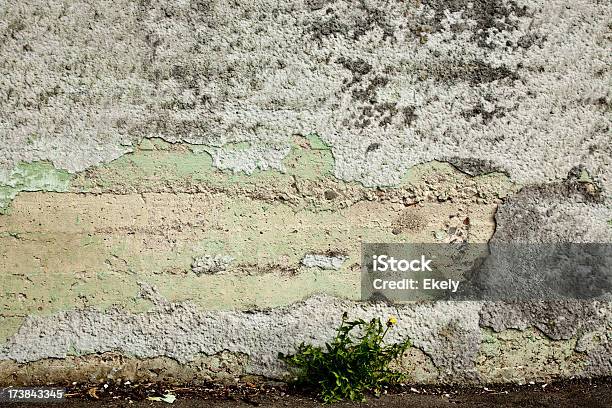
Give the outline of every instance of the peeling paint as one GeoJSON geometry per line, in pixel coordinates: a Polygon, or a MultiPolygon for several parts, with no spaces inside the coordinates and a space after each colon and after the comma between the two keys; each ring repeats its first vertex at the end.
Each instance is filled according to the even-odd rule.
{"type": "Polygon", "coordinates": [[[215,309],[257,306],[279,306],[322,292],[353,299],[359,298],[358,265],[362,238],[377,242],[431,242],[430,231],[461,224],[468,215],[471,220],[469,235],[471,242],[486,242],[493,232],[495,204],[436,202],[420,207],[418,226],[397,234],[394,227],[406,211],[403,202],[364,200],[338,211],[314,212],[296,209],[285,203],[244,199],[240,202],[223,193],[155,193],[129,194],[21,193],[13,203],[11,213],[0,218],[0,240],[0,269],[13,271],[5,280],[4,292],[26,291],[28,299],[17,304],[7,300],[3,308],[21,313],[36,313],[42,304],[44,313],[82,305],[106,307],[118,302],[132,308],[140,304],[125,300],[137,292],[137,282],[143,280],[155,285],[172,301],[192,300],[198,304],[215,309]],[[234,258],[224,274],[203,274],[198,276],[192,272],[193,259],[203,254],[220,254],[234,258]],[[301,264],[305,253],[325,254],[331,250],[347,257],[338,271],[309,270],[301,264]]]}
{"type": "Polygon", "coordinates": [[[264,0],[227,8],[224,3],[197,6],[187,3],[150,2],[146,7],[129,1],[103,2],[81,8],[64,8],[59,0],[43,5],[33,1],[3,10],[3,21],[18,21],[19,30],[3,30],[4,105],[0,138],[9,142],[11,149],[0,149],[2,169],[12,169],[17,163],[46,160],[74,174],[118,158],[132,151],[141,139],[151,137],[217,147],[215,162],[229,169],[253,171],[257,168],[278,168],[294,134],[318,134],[334,153],[334,175],[339,179],[374,186],[396,185],[408,168],[435,160],[488,161],[520,183],[543,183],[562,179],[575,165],[584,165],[610,192],[609,89],[609,19],[612,9],[608,3],[580,0],[567,9],[563,0],[516,2],[423,1],[421,5],[409,2],[334,2],[318,9],[302,3],[264,0]],[[224,147],[247,142],[251,153],[226,152],[224,147]],[[110,40],[94,50],[90,45],[101,37],[110,40]]]}
{"type": "Polygon", "coordinates": [[[250,357],[245,373],[280,378],[287,372],[277,358],[278,351],[289,352],[302,340],[320,344],[331,336],[343,310],[347,310],[350,316],[364,318],[394,314],[401,320],[390,341],[394,341],[407,336],[412,338],[415,346],[426,351],[440,370],[439,381],[450,381],[478,377],[473,362],[479,345],[478,320],[478,306],[469,303],[410,306],[399,309],[380,305],[367,305],[324,297],[314,297],[306,301],[279,309],[244,312],[229,311],[204,312],[188,304],[172,304],[162,305],[144,314],[133,314],[116,309],[102,312],[93,309],[66,311],[47,317],[28,317],[16,335],[12,337],[0,352],[0,360],[11,359],[21,363],[46,358],[64,358],[71,349],[101,353],[115,351],[140,358],[169,357],[183,363],[189,363],[202,353],[213,355],[225,350],[232,353],[244,353],[250,357]],[[437,317],[427,325],[420,324],[433,316],[437,317]],[[445,337],[437,337],[440,331],[445,331],[445,337]]]}
{"type": "MultiPolygon", "coordinates": [[[[536,329],[494,331],[478,328],[478,318],[482,304],[475,302],[417,304],[395,307],[382,304],[367,304],[316,296],[305,301],[286,307],[243,312],[231,311],[205,312],[188,303],[180,304],[161,302],[149,312],[134,314],[117,309],[101,312],[94,309],[66,311],[47,317],[28,317],[18,331],[0,351],[0,364],[18,367],[47,358],[71,359],[70,354],[76,353],[87,359],[87,353],[105,354],[112,351],[139,359],[145,368],[152,360],[166,357],[181,363],[180,369],[171,364],[155,381],[182,373],[190,373],[202,354],[213,356],[223,353],[244,355],[248,363],[232,368],[231,375],[262,375],[269,378],[285,378],[287,368],[275,357],[278,352],[291,352],[301,340],[320,345],[332,336],[342,311],[347,311],[350,317],[367,319],[395,314],[399,321],[388,341],[411,338],[414,346],[400,362],[400,367],[412,374],[411,381],[417,383],[469,383],[547,381],[568,376],[606,375],[610,368],[602,362],[596,347],[591,346],[592,353],[577,349],[577,339],[551,340],[536,329]]],[[[113,370],[112,376],[127,379],[148,374],[123,373],[113,370]]],[[[98,375],[107,375],[109,369],[103,364],[98,375]]],[[[44,362],[34,364],[45,373],[44,362]]],[[[220,376],[212,375],[217,380],[228,374],[224,371],[220,376]]],[[[115,363],[119,370],[126,363],[115,363]]],[[[201,375],[211,375],[208,370],[201,375]]]]}
{"type": "Polygon", "coordinates": [[[11,171],[4,174],[0,170],[0,215],[6,213],[11,202],[20,191],[49,191],[58,192],[67,191],[71,181],[72,177],[68,172],[54,168],[51,164],[43,162],[35,162],[31,163],[21,163],[16,166],[11,171]]]}

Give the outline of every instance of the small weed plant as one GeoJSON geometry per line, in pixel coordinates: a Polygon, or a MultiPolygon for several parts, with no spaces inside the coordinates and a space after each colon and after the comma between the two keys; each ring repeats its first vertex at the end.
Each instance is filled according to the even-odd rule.
{"type": "Polygon", "coordinates": [[[334,339],[323,347],[301,344],[294,355],[279,354],[279,358],[288,364],[296,374],[295,384],[315,390],[326,404],[346,399],[353,401],[363,401],[366,392],[371,392],[378,396],[385,386],[401,383],[405,380],[405,375],[389,368],[389,364],[403,354],[411,345],[409,339],[401,343],[385,345],[383,341],[387,333],[398,321],[391,316],[384,325],[378,317],[368,322],[360,319],[348,322],[346,312],[334,339]]]}

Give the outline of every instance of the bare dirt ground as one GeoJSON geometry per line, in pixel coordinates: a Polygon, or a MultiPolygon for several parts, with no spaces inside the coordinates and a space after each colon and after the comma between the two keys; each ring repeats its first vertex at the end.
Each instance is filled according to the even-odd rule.
{"type": "MultiPolygon", "coordinates": [[[[332,405],[339,408],[344,407],[422,407],[426,408],[441,407],[550,407],[558,408],[571,407],[612,407],[612,378],[589,381],[573,381],[569,382],[508,387],[451,388],[415,387],[408,386],[393,391],[378,398],[371,396],[363,403],[344,402],[332,405]]],[[[85,408],[83,407],[103,408],[128,407],[132,408],[149,407],[185,408],[208,407],[218,408],[251,407],[303,407],[310,408],[326,406],[307,394],[284,387],[264,386],[205,386],[177,388],[173,387],[159,388],[152,385],[103,386],[91,388],[84,387],[69,389],[69,397],[61,402],[50,404],[27,404],[28,407],[85,408]],[[168,392],[176,396],[176,400],[171,404],[164,402],[150,401],[148,397],[163,395],[168,392]]],[[[24,407],[23,403],[9,403],[6,407],[24,407]]]]}

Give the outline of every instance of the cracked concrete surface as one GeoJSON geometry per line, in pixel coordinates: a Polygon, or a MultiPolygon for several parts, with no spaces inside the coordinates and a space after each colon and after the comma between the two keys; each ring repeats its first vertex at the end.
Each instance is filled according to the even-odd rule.
{"type": "Polygon", "coordinates": [[[192,360],[199,353],[210,355],[225,351],[244,353],[250,356],[247,371],[252,374],[277,376],[284,370],[276,358],[279,351],[290,351],[303,340],[319,343],[331,336],[340,310],[347,310],[351,316],[364,317],[379,315],[399,314],[399,320],[406,322],[394,334],[396,339],[409,334],[416,345],[430,355],[438,368],[444,370],[443,376],[452,377],[475,376],[472,362],[479,341],[478,326],[478,306],[467,303],[430,306],[426,305],[403,309],[379,305],[363,305],[327,297],[314,297],[289,307],[257,312],[202,312],[188,304],[165,304],[147,313],[131,314],[115,309],[104,312],[93,310],[67,311],[49,318],[33,317],[26,319],[19,332],[6,344],[2,357],[22,362],[52,357],[63,358],[71,348],[80,353],[119,350],[123,353],[143,358],[166,356],[184,363],[192,360]],[[433,335],[446,328],[449,333],[448,338],[433,335]],[[45,318],[55,322],[53,327],[44,323],[45,318]],[[446,348],[446,354],[437,351],[446,348]]]}
{"type": "Polygon", "coordinates": [[[488,302],[423,303],[397,306],[359,301],[360,242],[612,242],[611,33],[612,4],[605,1],[530,0],[300,1],[55,1],[8,1],[0,10],[0,376],[0,383],[126,378],[153,381],[261,376],[280,378],[286,373],[275,354],[290,351],[301,341],[321,344],[330,337],[344,310],[353,317],[398,316],[400,323],[391,340],[410,337],[415,345],[399,363],[416,383],[522,382],[560,378],[612,375],[612,312],[609,301],[587,301],[509,304],[488,302]],[[224,273],[206,273],[205,268],[221,263],[224,273]]]}
{"type": "MultiPolygon", "coordinates": [[[[358,186],[339,193],[334,200],[325,199],[326,184],[303,195],[292,193],[287,200],[269,200],[265,190],[254,188],[263,198],[245,197],[235,191],[233,185],[222,187],[228,191],[113,193],[21,193],[11,205],[10,212],[0,218],[0,269],[12,271],[4,279],[4,313],[35,313],[40,306],[47,313],[69,307],[88,305],[108,306],[134,295],[139,280],[146,280],[157,287],[172,301],[191,300],[206,308],[277,306],[290,303],[321,291],[353,299],[359,298],[359,265],[362,237],[381,242],[447,242],[452,239],[468,239],[472,242],[487,242],[494,230],[493,215],[500,196],[514,190],[512,184],[487,186],[492,177],[470,178],[448,168],[446,172],[422,168],[430,188],[438,188],[434,192],[418,187],[424,180],[414,180],[401,189],[378,192],[370,197],[371,191],[358,186]],[[223,274],[193,274],[193,260],[203,254],[234,258],[223,274]],[[307,267],[302,260],[309,254],[341,255],[346,259],[338,271],[307,267]],[[456,192],[451,200],[447,198],[449,186],[456,192]],[[466,218],[470,219],[469,227],[463,224],[466,218]],[[346,192],[350,200],[341,199],[346,192]],[[118,286],[126,292],[113,290],[118,286]]],[[[141,309],[141,301],[127,302],[125,307],[141,309]]]]}
{"type": "MultiPolygon", "coordinates": [[[[76,354],[117,352],[141,359],[167,357],[186,365],[203,355],[213,356],[223,352],[246,355],[245,369],[236,370],[235,375],[257,375],[276,378],[283,378],[284,368],[276,358],[276,353],[291,351],[301,340],[320,344],[329,338],[341,312],[348,311],[351,316],[367,318],[394,314],[401,322],[390,341],[410,336],[416,347],[431,359],[429,370],[426,358],[413,373],[417,382],[472,383],[506,381],[520,382],[568,376],[589,376],[610,375],[610,344],[608,334],[612,320],[609,303],[585,302],[510,304],[467,302],[444,302],[397,306],[356,302],[327,296],[315,296],[303,301],[272,309],[251,308],[244,311],[207,311],[198,306],[198,297],[177,303],[167,300],[158,289],[146,282],[140,282],[139,297],[151,302],[153,307],[141,312],[114,306],[102,311],[95,307],[71,308],[46,316],[28,315],[16,333],[8,339],[0,354],[0,359],[15,362],[11,367],[18,372],[24,363],[76,354]],[[555,358],[554,362],[542,367],[542,360],[549,354],[555,358]],[[520,353],[511,345],[516,343],[526,348],[520,353]],[[533,329],[536,334],[526,339],[525,331],[533,329]],[[514,352],[503,352],[509,346],[514,352]]],[[[512,218],[524,207],[516,207],[515,202],[527,190],[505,200],[497,212],[512,218]]],[[[551,202],[566,197],[553,190],[547,197],[551,202]]],[[[505,235],[501,221],[492,239],[505,235]]],[[[522,223],[523,228],[533,233],[534,224],[522,223]]],[[[544,216],[555,217],[554,213],[544,211],[544,216]]],[[[596,207],[600,204],[590,202],[587,206],[596,207]]],[[[547,200],[539,200],[540,205],[546,205],[547,200]]],[[[568,220],[576,222],[569,212],[568,220]]],[[[182,293],[181,289],[169,293],[182,293]]]]}
{"type": "MultiPolygon", "coordinates": [[[[609,340],[605,339],[605,331],[596,333],[599,337],[593,345],[584,340],[594,334],[590,332],[568,336],[569,342],[541,335],[531,338],[530,353],[510,355],[491,351],[486,344],[493,342],[503,348],[514,342],[523,345],[524,332],[500,331],[505,336],[493,336],[479,326],[480,316],[484,313],[483,305],[477,302],[443,303],[394,307],[381,304],[363,304],[326,297],[313,297],[304,302],[273,310],[205,312],[189,304],[160,303],[157,308],[146,313],[132,314],[115,308],[105,312],[89,309],[62,312],[50,317],[29,317],[5,346],[1,357],[20,363],[48,358],[65,358],[70,353],[82,354],[116,352],[142,359],[164,356],[188,365],[201,354],[214,355],[224,352],[245,354],[249,358],[243,374],[282,378],[286,371],[276,358],[278,352],[290,352],[302,341],[320,344],[331,337],[340,310],[348,311],[351,317],[364,318],[396,314],[400,322],[389,341],[396,341],[410,336],[416,349],[428,355],[438,375],[413,379],[419,382],[469,383],[482,382],[497,382],[503,379],[495,369],[505,369],[512,377],[505,380],[526,381],[566,376],[568,372],[580,376],[609,375],[609,340]],[[567,351],[547,364],[541,366],[543,357],[549,352],[548,347],[559,347],[567,351]],[[512,361],[502,365],[490,362],[496,356],[512,361]],[[583,344],[580,349],[575,342],[583,344]]],[[[610,313],[609,305],[599,305],[607,314],[608,325],[610,313]]],[[[575,321],[576,317],[571,311],[567,314],[575,321]]]]}
{"type": "Polygon", "coordinates": [[[209,0],[198,2],[59,2],[21,2],[2,9],[2,109],[0,136],[6,143],[0,154],[4,173],[21,161],[48,160],[59,168],[75,173],[122,156],[145,136],[213,146],[216,166],[250,172],[257,168],[278,168],[294,134],[318,133],[333,148],[335,177],[348,181],[356,180],[369,186],[398,184],[407,168],[433,160],[487,160],[522,184],[560,180],[576,165],[584,165],[610,192],[610,52],[610,3],[598,1],[424,1],[420,2],[337,1],[314,7],[301,2],[251,1],[239,3],[209,0]],[[247,143],[251,146],[239,153],[225,151],[224,144],[247,143]]]}

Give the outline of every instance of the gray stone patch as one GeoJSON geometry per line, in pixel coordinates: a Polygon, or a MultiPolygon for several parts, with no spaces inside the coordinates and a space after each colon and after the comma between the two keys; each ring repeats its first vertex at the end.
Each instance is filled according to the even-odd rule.
{"type": "Polygon", "coordinates": [[[508,242],[537,243],[558,243],[563,242],[586,243],[612,243],[612,229],[608,223],[612,216],[612,207],[606,202],[597,185],[578,181],[574,177],[562,182],[539,186],[526,187],[516,194],[506,199],[504,203],[499,206],[495,216],[497,228],[491,240],[491,244],[508,242]]]}
{"type": "Polygon", "coordinates": [[[305,3],[307,7],[311,10],[319,10],[323,8],[326,5],[333,2],[330,0],[305,0],[305,3]]]}
{"type": "Polygon", "coordinates": [[[556,302],[526,302],[501,304],[497,303],[485,303],[480,313],[480,326],[489,327],[498,332],[510,329],[523,330],[529,327],[534,327],[553,340],[565,340],[573,338],[577,340],[575,351],[587,355],[588,361],[581,375],[592,376],[609,376],[612,371],[612,339],[609,335],[612,331],[612,303],[608,301],[560,301],[556,302]]]}
{"type": "Polygon", "coordinates": [[[191,267],[192,271],[197,275],[208,274],[214,274],[224,272],[229,266],[234,259],[233,257],[225,255],[203,255],[205,256],[198,257],[193,260],[191,267]]]}
{"type": "MultiPolygon", "coordinates": [[[[496,258],[497,265],[479,270],[471,279],[477,287],[487,287],[492,299],[512,292],[520,298],[547,299],[566,297],[575,299],[596,298],[601,300],[609,296],[612,281],[610,273],[611,269],[610,246],[612,242],[612,229],[607,221],[612,217],[612,207],[605,202],[597,185],[589,182],[582,182],[572,178],[563,182],[540,186],[526,187],[499,206],[496,215],[496,231],[489,243],[489,250],[496,258]]],[[[543,306],[547,309],[557,310],[559,306],[543,306]]]]}
{"type": "Polygon", "coordinates": [[[345,68],[352,72],[356,78],[358,78],[370,72],[372,68],[370,64],[361,58],[352,59],[343,57],[339,57],[336,62],[340,64],[345,68]]]}
{"type": "Polygon", "coordinates": [[[575,338],[577,342],[574,351],[586,354],[588,361],[580,375],[589,376],[609,376],[612,371],[612,339],[609,335],[612,331],[612,302],[562,301],[564,302],[524,302],[512,304],[488,303],[483,305],[480,315],[480,326],[489,327],[498,332],[510,329],[523,330],[529,327],[534,327],[553,340],[563,340],[575,338]]]}
{"type": "MultiPolygon", "coordinates": [[[[492,246],[515,242],[536,243],[574,242],[579,243],[612,243],[612,229],[607,222],[612,216],[612,208],[605,203],[596,185],[579,181],[578,176],[583,172],[577,167],[564,182],[526,188],[505,200],[496,213],[497,230],[488,245],[492,246]]],[[[523,330],[529,327],[535,327],[553,340],[577,339],[577,351],[586,353],[591,361],[584,371],[591,375],[605,375],[612,369],[611,356],[612,348],[609,333],[612,329],[612,305],[610,301],[588,301],[569,300],[559,301],[507,303],[485,303],[480,313],[480,325],[498,331],[513,329],[523,330]]],[[[518,258],[517,263],[523,262],[518,258]]]]}
{"type": "Polygon", "coordinates": [[[348,257],[339,255],[337,256],[332,256],[321,254],[306,254],[302,260],[302,264],[307,267],[316,267],[321,269],[330,270],[336,270],[340,269],[342,265],[348,257]]]}
{"type": "Polygon", "coordinates": [[[524,330],[529,327],[535,327],[553,340],[564,340],[576,337],[580,337],[585,334],[611,326],[610,314],[612,310],[609,302],[591,301],[550,301],[546,302],[494,303],[485,303],[480,313],[480,326],[489,327],[498,332],[509,329],[524,330]]]}
{"type": "MultiPolygon", "coordinates": [[[[612,340],[612,335],[611,324],[601,326],[596,330],[582,336],[577,343],[576,347],[576,351],[584,353],[588,356],[590,363],[585,369],[585,375],[596,376],[603,374],[612,372],[612,340]]],[[[608,322],[612,321],[612,316],[608,315],[608,322]]]]}
{"type": "Polygon", "coordinates": [[[585,168],[575,167],[563,182],[527,187],[507,198],[498,208],[495,216],[496,230],[489,243],[489,258],[471,273],[467,286],[481,299],[524,299],[603,299],[610,294],[612,286],[611,264],[612,234],[608,221],[612,216],[612,206],[605,200],[597,183],[591,180],[585,168]]]}

